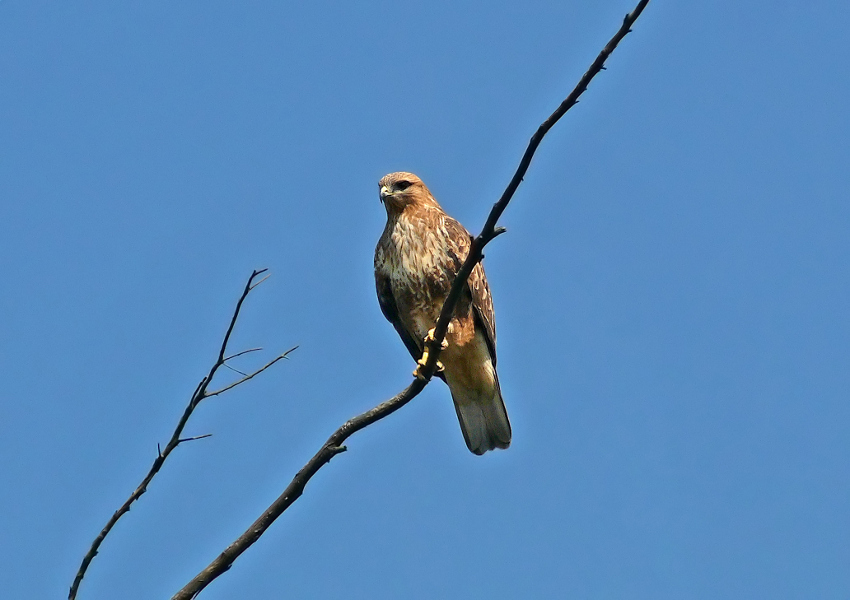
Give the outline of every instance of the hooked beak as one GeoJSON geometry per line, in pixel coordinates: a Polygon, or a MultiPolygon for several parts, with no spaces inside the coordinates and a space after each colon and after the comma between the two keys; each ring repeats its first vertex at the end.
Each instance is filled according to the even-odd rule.
{"type": "Polygon", "coordinates": [[[379,193],[380,200],[383,204],[385,202],[387,197],[393,195],[387,186],[382,186],[380,189],[380,195],[379,193]]]}

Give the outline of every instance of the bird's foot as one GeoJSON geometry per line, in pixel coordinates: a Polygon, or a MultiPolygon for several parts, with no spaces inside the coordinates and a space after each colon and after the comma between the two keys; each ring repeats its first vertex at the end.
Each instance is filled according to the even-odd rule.
{"type": "MultiPolygon", "coordinates": [[[[427,346],[425,346],[422,357],[417,362],[417,366],[413,373],[414,377],[425,380],[424,372],[422,372],[426,365],[429,357],[429,350],[427,346]]],[[[439,361],[437,361],[436,365],[435,374],[444,371],[444,365],[439,361]]],[[[429,337],[433,331],[433,330],[429,333],[429,337]]],[[[434,340],[432,336],[430,340],[434,340]]],[[[426,336],[426,342],[428,339],[426,336]]]]}
{"type": "MultiPolygon", "coordinates": [[[[426,346],[429,343],[434,341],[434,336],[435,328],[431,328],[424,339],[426,346]]],[[[445,350],[449,345],[448,341],[444,338],[441,343],[441,349],[445,350]]],[[[447,330],[447,334],[451,332],[453,328],[450,322],[447,330]]]]}

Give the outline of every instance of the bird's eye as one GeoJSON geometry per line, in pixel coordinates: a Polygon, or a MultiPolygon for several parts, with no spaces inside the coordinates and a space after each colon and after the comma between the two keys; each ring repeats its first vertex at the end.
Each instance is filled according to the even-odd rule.
{"type": "Polygon", "coordinates": [[[398,181],[395,185],[395,186],[399,191],[403,191],[410,187],[411,183],[411,182],[404,180],[402,181],[398,181]]]}

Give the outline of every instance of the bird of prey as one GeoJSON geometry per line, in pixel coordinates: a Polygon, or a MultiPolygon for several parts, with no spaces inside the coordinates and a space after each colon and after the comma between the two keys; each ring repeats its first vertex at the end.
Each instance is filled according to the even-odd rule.
{"type": "MultiPolygon", "coordinates": [[[[386,175],[379,181],[380,199],[386,208],[387,223],[376,247],[374,263],[378,299],[383,314],[396,330],[413,358],[419,362],[414,375],[418,376],[426,358],[423,354],[426,338],[430,340],[442,307],[454,279],[469,251],[472,236],[463,226],[445,213],[420,178],[411,173],[397,172],[386,175]]],[[[449,386],[466,445],[477,456],[495,448],[508,448],[511,440],[511,429],[502,396],[496,369],[496,342],[494,309],[483,267],[480,262],[473,269],[449,326],[440,356],[437,375],[449,386]]]]}

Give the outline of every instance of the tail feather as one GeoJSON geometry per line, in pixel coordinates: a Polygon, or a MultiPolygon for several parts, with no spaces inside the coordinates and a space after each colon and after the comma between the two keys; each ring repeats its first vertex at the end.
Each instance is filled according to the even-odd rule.
{"type": "Polygon", "coordinates": [[[496,377],[492,395],[484,394],[477,390],[457,389],[457,385],[451,387],[452,395],[460,425],[466,444],[470,451],[478,455],[497,448],[504,449],[509,447],[511,440],[511,428],[504,403],[501,394],[498,378],[496,377]]]}

